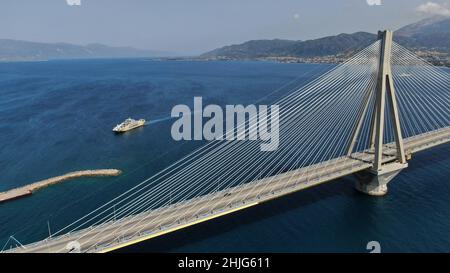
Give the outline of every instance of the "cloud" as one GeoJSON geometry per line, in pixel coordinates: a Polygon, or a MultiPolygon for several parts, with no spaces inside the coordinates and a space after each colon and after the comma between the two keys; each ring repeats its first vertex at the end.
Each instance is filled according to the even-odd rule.
{"type": "Polygon", "coordinates": [[[441,4],[443,5],[433,2],[428,2],[426,3],[421,5],[416,8],[416,11],[429,15],[435,15],[446,16],[450,16],[450,10],[446,4],[441,4]]]}
{"type": "Polygon", "coordinates": [[[380,0],[366,0],[367,4],[371,6],[378,5],[376,6],[382,5],[382,1],[380,0]]]}
{"type": "Polygon", "coordinates": [[[73,5],[80,6],[81,4],[81,0],[66,0],[67,4],[71,6],[75,6],[73,5]]]}

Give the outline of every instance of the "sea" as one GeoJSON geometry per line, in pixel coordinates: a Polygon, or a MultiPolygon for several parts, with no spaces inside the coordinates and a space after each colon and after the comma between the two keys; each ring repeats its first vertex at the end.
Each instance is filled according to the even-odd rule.
{"type": "MultiPolygon", "coordinates": [[[[124,172],[119,177],[83,178],[69,181],[37,191],[32,196],[0,204],[0,247],[7,249],[19,243],[26,244],[45,238],[173,163],[205,143],[201,141],[173,141],[170,130],[174,120],[171,116],[171,108],[179,104],[193,105],[194,96],[202,96],[204,104],[268,104],[289,93],[294,86],[305,84],[334,66],[325,64],[286,64],[273,62],[231,61],[168,61],[144,59],[100,59],[96,60],[60,60],[56,61],[0,63],[0,192],[72,171],[88,169],[117,168],[124,172]],[[121,135],[113,134],[112,127],[129,117],[147,119],[145,126],[121,135]]],[[[407,168],[390,183],[388,195],[381,197],[370,197],[355,191],[352,177],[346,177],[232,214],[120,250],[126,252],[369,252],[368,242],[376,241],[383,252],[450,252],[450,145],[446,144],[414,155],[407,168]]]]}

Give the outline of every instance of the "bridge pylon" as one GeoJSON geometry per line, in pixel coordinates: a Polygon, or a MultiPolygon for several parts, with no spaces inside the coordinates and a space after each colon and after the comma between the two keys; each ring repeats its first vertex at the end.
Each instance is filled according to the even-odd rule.
{"type": "MultiPolygon", "coordinates": [[[[372,112],[370,130],[369,150],[374,152],[374,158],[372,168],[364,173],[357,174],[358,180],[356,186],[357,189],[370,195],[383,195],[387,193],[387,183],[391,181],[400,171],[408,166],[406,159],[401,129],[395,89],[392,74],[391,64],[392,44],[393,32],[389,30],[378,32],[378,38],[381,42],[379,63],[374,108],[372,112]],[[383,138],[385,130],[385,114],[386,104],[390,105],[388,113],[392,124],[396,147],[395,161],[386,162],[383,157],[383,138]]],[[[352,143],[357,138],[358,130],[353,132],[352,143]]],[[[354,143],[349,146],[349,153],[351,153],[354,143]]],[[[367,98],[365,108],[369,108],[369,103],[367,98]]],[[[358,126],[364,117],[361,115],[358,126]]]]}

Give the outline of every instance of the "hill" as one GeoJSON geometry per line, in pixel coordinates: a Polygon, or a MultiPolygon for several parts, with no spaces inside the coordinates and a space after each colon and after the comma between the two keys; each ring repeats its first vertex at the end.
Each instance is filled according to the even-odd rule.
{"type": "Polygon", "coordinates": [[[246,58],[248,59],[266,57],[301,57],[324,56],[344,53],[363,48],[376,40],[377,35],[363,32],[351,34],[342,34],[335,36],[331,36],[313,40],[303,41],[275,40],[256,40],[237,45],[226,46],[206,53],[201,55],[201,57],[208,58],[220,57],[231,58],[246,58]]]}
{"type": "Polygon", "coordinates": [[[417,49],[432,49],[444,52],[450,52],[450,18],[446,17],[435,17],[431,18],[428,18],[413,24],[404,27],[396,31],[395,34],[400,43],[407,47],[417,49]]]}

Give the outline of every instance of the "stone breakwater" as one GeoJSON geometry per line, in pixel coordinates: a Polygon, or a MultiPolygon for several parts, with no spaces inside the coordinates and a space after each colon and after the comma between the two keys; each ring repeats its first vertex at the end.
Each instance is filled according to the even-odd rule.
{"type": "Polygon", "coordinates": [[[0,192],[0,203],[12,200],[31,195],[34,192],[38,190],[67,180],[84,177],[90,177],[113,176],[117,176],[121,174],[121,171],[116,169],[100,169],[98,170],[87,170],[71,172],[63,175],[43,180],[30,184],[17,188],[12,189],[4,192],[0,192]]]}

